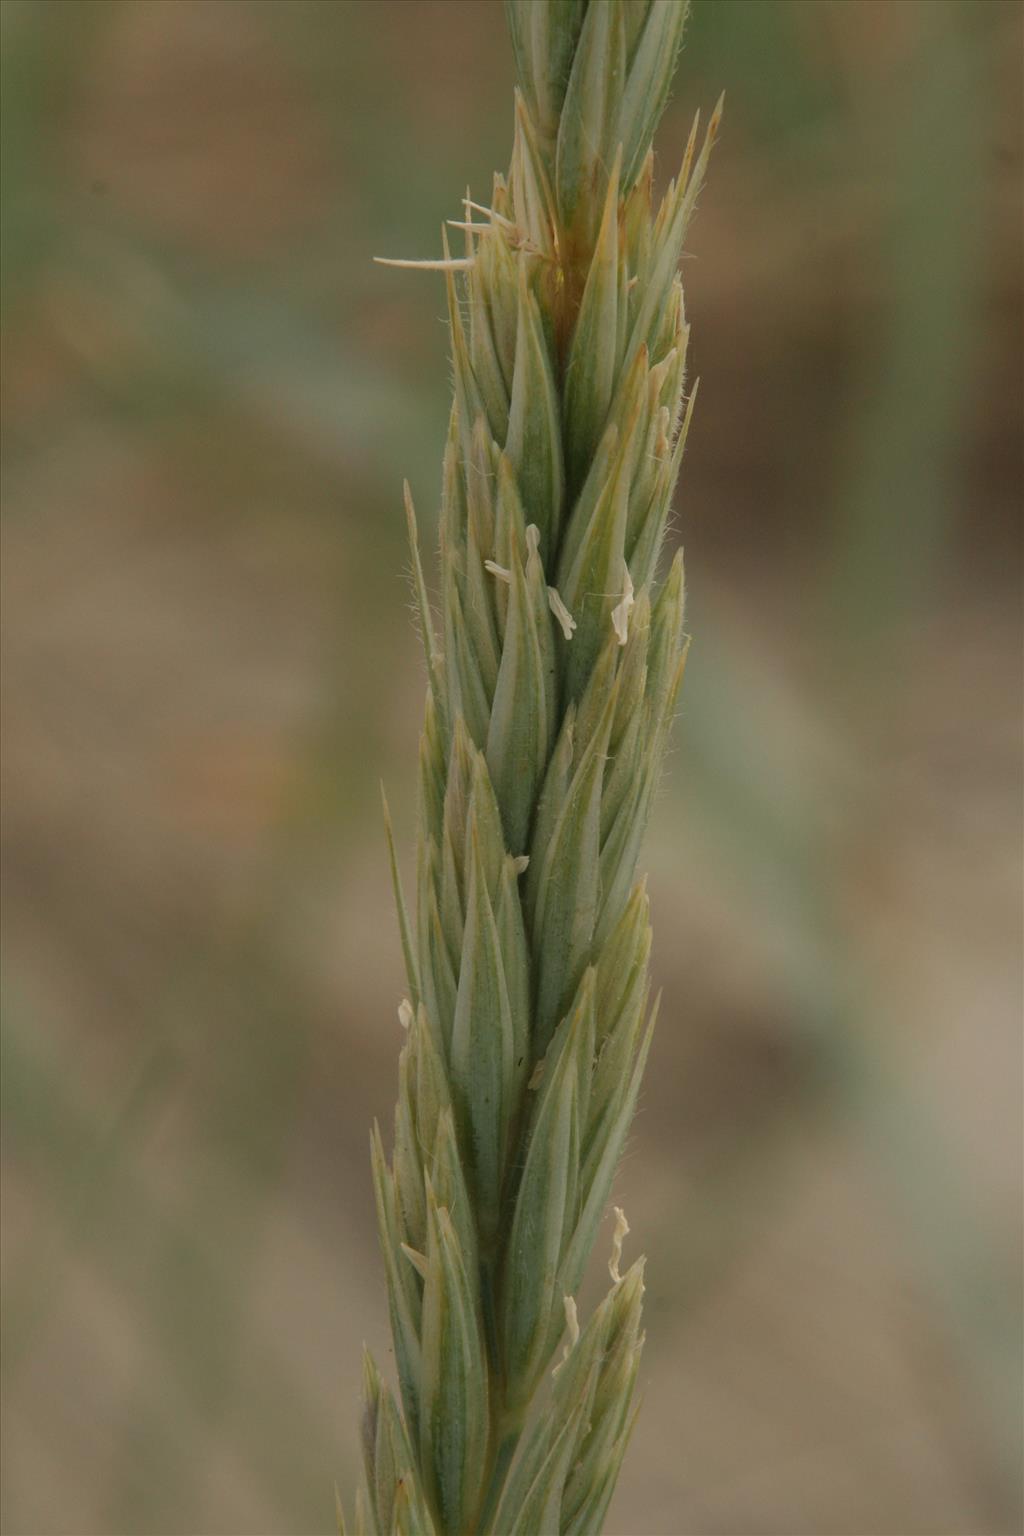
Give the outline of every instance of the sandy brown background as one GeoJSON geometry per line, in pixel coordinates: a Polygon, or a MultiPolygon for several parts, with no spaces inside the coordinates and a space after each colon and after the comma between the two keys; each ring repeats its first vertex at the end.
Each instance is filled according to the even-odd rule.
{"type": "MultiPolygon", "coordinates": [[[[408,853],[422,680],[404,580],[400,479],[408,473],[427,521],[436,504],[449,377],[438,279],[372,267],[372,254],[430,255],[467,182],[481,194],[511,146],[511,62],[500,6],[489,1],[9,0],[3,6],[4,461],[3,1528],[8,1536],[329,1533],[334,1484],[353,1489],[360,1341],[388,1355],[366,1154],[368,1123],[393,1107],[401,970],[378,817],[377,778],[385,777],[408,853]]],[[[701,393],[678,497],[695,635],[675,749],[648,845],[663,1013],[619,1195],[649,1263],[644,1412],[608,1526],[611,1536],[1002,1536],[1020,1531],[1021,1400],[1021,7],[1010,2],[705,0],[697,5],[660,148],[667,176],[694,112],[727,87],[727,123],[690,243],[688,301],[701,393]]]]}

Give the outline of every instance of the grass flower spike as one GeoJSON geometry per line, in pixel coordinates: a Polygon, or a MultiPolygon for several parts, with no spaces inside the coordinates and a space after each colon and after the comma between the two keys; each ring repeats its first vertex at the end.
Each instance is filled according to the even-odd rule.
{"type": "Polygon", "coordinates": [[[600,1530],[631,1429],[641,1346],[642,1260],[619,1272],[625,1221],[618,1215],[608,1295],[586,1321],[575,1305],[636,1103],[651,1031],[648,900],[636,868],[684,666],[682,557],[658,580],[659,556],[695,395],[685,382],[688,332],[677,265],[719,120],[716,109],[699,150],[696,123],[677,178],[653,207],[651,140],[669,90],[687,8],[677,0],[514,0],[508,11],[518,78],[511,166],[484,204],[465,199],[464,252],[439,256],[448,295],[455,391],[443,468],[439,618],[428,601],[411,496],[405,495],[429,690],[420,749],[416,894],[411,916],[402,895],[388,826],[408,984],[392,1155],[375,1128],[371,1156],[399,1386],[397,1399],[366,1360],[363,1429],[366,1486],[357,1503],[356,1530],[378,1536],[459,1536],[471,1532],[580,1536],[600,1530]]]}

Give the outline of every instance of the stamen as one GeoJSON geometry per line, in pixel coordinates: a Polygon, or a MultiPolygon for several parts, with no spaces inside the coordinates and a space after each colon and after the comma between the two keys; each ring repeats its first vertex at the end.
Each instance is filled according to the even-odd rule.
{"type": "Polygon", "coordinates": [[[611,619],[620,646],[624,646],[628,639],[628,622],[629,614],[634,605],[634,591],[632,579],[627,564],[623,560],[624,578],[624,587],[622,599],[612,612],[611,619]]]}
{"type": "Polygon", "coordinates": [[[616,1224],[613,1235],[612,1254],[609,1264],[609,1271],[614,1284],[620,1283],[622,1278],[619,1267],[622,1255],[623,1241],[630,1229],[622,1208],[615,1207],[616,1224]]]}
{"type": "Polygon", "coordinates": [[[475,263],[475,258],[424,259],[422,260],[373,257],[375,263],[394,268],[442,271],[469,270],[475,263]]]}
{"type": "Polygon", "coordinates": [[[426,1280],[428,1273],[428,1264],[425,1255],[402,1242],[400,1245],[403,1252],[423,1279],[426,1280]]]}
{"type": "Polygon", "coordinates": [[[566,1294],[563,1299],[568,1335],[561,1358],[552,1370],[552,1376],[556,1376],[568,1360],[573,1349],[579,1340],[580,1334],[577,1306],[574,1298],[566,1294]]]}
{"type": "Polygon", "coordinates": [[[507,584],[511,585],[511,571],[507,568],[501,566],[489,559],[484,562],[485,569],[494,576],[507,584]]]}
{"type": "Polygon", "coordinates": [[[492,208],[474,201],[468,197],[463,198],[464,207],[468,210],[472,210],[487,214],[496,222],[511,230],[516,228],[514,222],[492,208]]]}
{"type": "Polygon", "coordinates": [[[669,432],[671,419],[668,407],[662,406],[659,412],[657,427],[658,427],[655,445],[655,457],[662,458],[667,456],[670,447],[669,432]]]}
{"type": "Polygon", "coordinates": [[[577,627],[577,623],[563,601],[556,588],[548,586],[547,590],[548,602],[552,613],[561,627],[565,640],[571,640],[573,633],[577,627]]]}

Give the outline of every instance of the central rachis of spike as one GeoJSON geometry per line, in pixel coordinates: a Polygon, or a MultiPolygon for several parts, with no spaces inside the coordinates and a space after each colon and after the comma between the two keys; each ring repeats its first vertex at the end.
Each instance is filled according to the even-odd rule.
{"type": "Polygon", "coordinates": [[[580,1331],[574,1303],[634,1109],[650,1035],[648,898],[635,872],[685,660],[682,557],[659,583],[657,568],[696,389],[686,393],[687,336],[678,261],[718,123],[717,109],[698,155],[695,123],[679,175],[654,211],[651,138],[668,93],[686,8],[675,0],[512,0],[508,7],[519,80],[510,175],[496,177],[489,204],[466,201],[465,254],[433,263],[446,271],[455,381],[440,518],[440,621],[431,612],[408,498],[415,581],[429,682],[420,760],[417,886],[412,919],[398,894],[409,989],[392,1162],[374,1131],[373,1164],[402,1410],[367,1363],[365,1437],[368,1494],[359,1518],[371,1532],[598,1532],[628,1436],[641,1342],[642,1261],[620,1277],[616,1249],[612,1290],[580,1331]],[[524,1418],[546,1376],[548,1397],[524,1438],[524,1418]],[[572,1326],[562,1363],[551,1373],[568,1318],[572,1326]]]}

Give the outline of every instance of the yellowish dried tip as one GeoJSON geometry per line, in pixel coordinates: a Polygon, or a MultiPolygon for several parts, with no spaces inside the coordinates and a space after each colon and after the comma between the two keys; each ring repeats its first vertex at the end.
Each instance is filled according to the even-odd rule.
{"type": "Polygon", "coordinates": [[[692,166],[700,120],[700,112],[699,107],[695,114],[685,149],[682,163],[676,184],[680,190],[684,189],[688,180],[692,166]]]}
{"type": "Polygon", "coordinates": [[[629,1225],[622,1208],[614,1207],[616,1221],[612,1244],[612,1253],[609,1263],[609,1270],[612,1281],[616,1284],[621,1283],[620,1265],[624,1238],[630,1231],[629,1225]]]}

